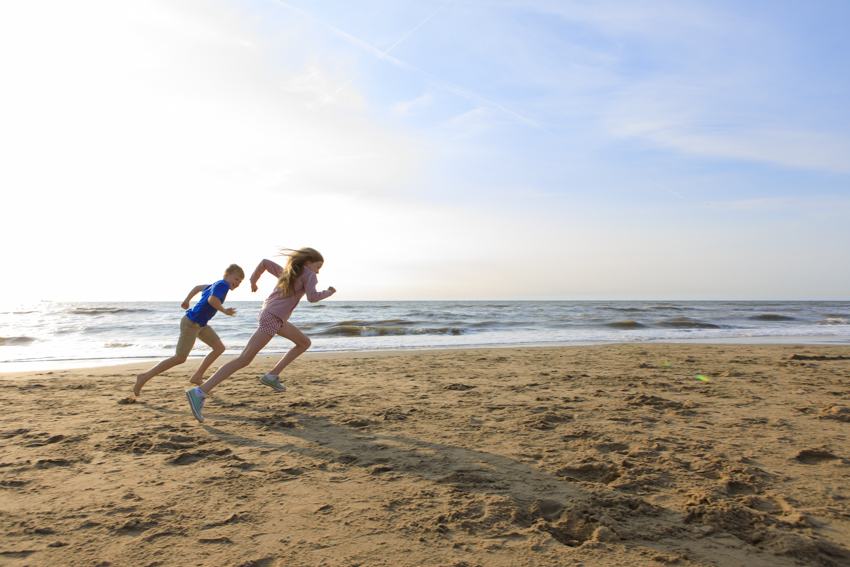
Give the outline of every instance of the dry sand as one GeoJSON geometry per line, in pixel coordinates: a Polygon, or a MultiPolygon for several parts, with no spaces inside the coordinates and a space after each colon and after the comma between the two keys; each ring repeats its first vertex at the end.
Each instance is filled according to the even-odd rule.
{"type": "Polygon", "coordinates": [[[192,417],[183,393],[196,361],[151,380],[136,403],[126,403],[141,364],[99,369],[9,374],[0,377],[0,564],[21,566],[421,566],[733,566],[850,565],[850,346],[624,345],[396,353],[382,356],[302,357],[287,370],[285,395],[258,384],[257,375],[271,364],[261,359],[217,388],[205,408],[203,426],[192,417]]]}

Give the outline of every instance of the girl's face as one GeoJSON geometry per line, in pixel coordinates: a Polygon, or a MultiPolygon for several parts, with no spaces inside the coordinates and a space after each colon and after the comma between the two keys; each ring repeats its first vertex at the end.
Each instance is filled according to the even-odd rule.
{"type": "Polygon", "coordinates": [[[318,274],[323,265],[323,261],[319,261],[315,262],[311,261],[307,261],[304,265],[306,268],[312,271],[317,274],[318,274]]]}

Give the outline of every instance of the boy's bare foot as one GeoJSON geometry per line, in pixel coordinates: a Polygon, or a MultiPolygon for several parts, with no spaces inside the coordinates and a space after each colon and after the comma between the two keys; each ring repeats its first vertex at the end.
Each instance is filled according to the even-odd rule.
{"type": "Polygon", "coordinates": [[[203,378],[201,377],[199,378],[193,377],[188,381],[193,384],[200,386],[203,384],[203,378]]]}
{"type": "Polygon", "coordinates": [[[142,388],[145,383],[145,380],[143,380],[143,374],[138,375],[138,376],[135,384],[133,390],[136,397],[140,396],[140,393],[142,388]]]}

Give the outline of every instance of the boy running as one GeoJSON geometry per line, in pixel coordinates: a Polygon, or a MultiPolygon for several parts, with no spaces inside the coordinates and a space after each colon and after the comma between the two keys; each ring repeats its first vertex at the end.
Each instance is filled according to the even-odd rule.
{"type": "Polygon", "coordinates": [[[199,385],[203,383],[204,373],[225,350],[224,345],[214,330],[207,323],[219,310],[229,316],[236,315],[236,309],[222,307],[228,291],[236,289],[244,279],[244,272],[237,264],[231,264],[225,271],[223,279],[209,285],[201,285],[194,287],[182,304],[182,308],[187,309],[180,325],[180,333],[175,355],[168,359],[162,361],[148,371],[138,375],[134,388],[134,394],[138,397],[144,384],[157,375],[173,367],[185,363],[198,337],[213,350],[206,356],[195,373],[190,379],[191,383],[199,385]],[[189,310],[190,301],[198,292],[202,292],[201,300],[189,310]]]}

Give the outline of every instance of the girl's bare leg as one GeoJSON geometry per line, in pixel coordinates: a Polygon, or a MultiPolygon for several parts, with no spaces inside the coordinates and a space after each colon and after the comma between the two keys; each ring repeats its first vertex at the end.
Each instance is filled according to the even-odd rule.
{"type": "Polygon", "coordinates": [[[212,350],[204,359],[197,370],[189,381],[194,384],[200,386],[203,382],[203,377],[205,373],[218,357],[225,352],[225,347],[222,341],[219,340],[211,346],[212,350]]]}
{"type": "Polygon", "coordinates": [[[208,395],[214,387],[237,371],[249,365],[254,358],[271,340],[273,337],[257,329],[249,340],[245,348],[239,356],[220,367],[209,379],[200,386],[200,390],[208,395]]]}
{"type": "Polygon", "coordinates": [[[295,344],[277,364],[269,374],[273,376],[279,375],[285,367],[308,349],[311,345],[311,340],[295,326],[286,321],[277,334],[291,341],[295,344]]]}
{"type": "Polygon", "coordinates": [[[173,367],[184,363],[188,358],[184,356],[175,356],[162,361],[150,370],[144,373],[138,375],[134,388],[134,392],[135,396],[139,396],[145,383],[157,375],[173,367]]]}

